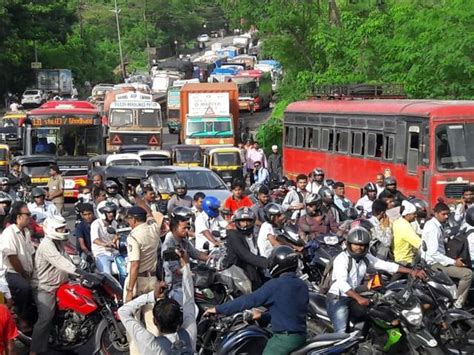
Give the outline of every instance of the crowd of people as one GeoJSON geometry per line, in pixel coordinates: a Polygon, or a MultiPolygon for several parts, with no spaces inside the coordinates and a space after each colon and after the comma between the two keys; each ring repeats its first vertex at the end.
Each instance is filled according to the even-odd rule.
{"type": "MultiPolygon", "coordinates": [[[[189,349],[195,349],[197,332],[190,262],[206,262],[210,250],[226,246],[225,265],[240,267],[250,281],[253,293],[207,310],[207,314],[216,313],[226,315],[245,309],[262,306],[268,309],[268,315],[256,313],[255,318],[270,316],[274,335],[267,344],[265,354],[287,354],[302,345],[306,338],[306,317],[309,294],[308,285],[297,276],[299,260],[303,247],[278,237],[285,224],[295,227],[300,240],[306,243],[320,236],[332,234],[345,238],[345,249],[333,260],[334,267],[327,292],[327,310],[336,332],[346,332],[349,313],[363,314],[370,302],[357,292],[369,266],[397,275],[406,274],[421,278],[426,277],[422,270],[413,267],[417,252],[431,267],[443,271],[458,282],[459,294],[455,306],[461,308],[465,305],[472,278],[471,261],[474,257],[474,186],[465,186],[461,202],[453,213],[443,201],[436,204],[429,216],[427,205],[423,200],[407,197],[398,189],[395,177],[379,174],[365,184],[363,196],[355,202],[346,197],[344,182],[329,180],[322,169],[316,167],[309,175],[299,174],[293,183],[287,182],[288,192],[282,201],[272,201],[270,181],[282,180],[281,161],[277,146],[273,147],[273,154],[267,159],[256,143],[249,144],[245,151],[246,166],[253,188],[250,194],[244,181],[232,181],[230,196],[222,202],[201,192],[189,197],[185,180],[173,180],[174,194],[167,202],[145,180],[133,196],[120,189],[116,182],[95,174],[90,186],[81,188],[76,206],[79,216],[74,233],[78,250],[99,272],[111,274],[114,257],[118,252],[118,229],[126,224],[131,230],[127,238],[128,262],[120,318],[127,331],[131,354],[169,353],[170,346],[180,339],[189,349]],[[444,227],[450,215],[461,228],[462,240],[456,239],[457,248],[446,246],[444,227]],[[265,176],[260,169],[268,169],[265,176]]],[[[51,324],[56,305],[55,291],[69,278],[80,277],[86,272],[73,263],[64,246],[70,236],[64,216],[64,181],[57,167],[52,165],[47,189],[31,188],[31,201],[27,204],[17,193],[21,186],[32,186],[17,167],[12,167],[10,176],[0,179],[0,212],[3,231],[0,240],[0,295],[6,305],[14,307],[22,332],[32,331],[31,354],[46,352],[51,324]],[[34,235],[43,233],[39,246],[33,243],[34,235]]],[[[12,340],[19,334],[8,316],[0,318],[9,329],[0,342],[13,353],[12,340]]],[[[4,306],[0,306],[0,312],[9,315],[4,306]]]]}

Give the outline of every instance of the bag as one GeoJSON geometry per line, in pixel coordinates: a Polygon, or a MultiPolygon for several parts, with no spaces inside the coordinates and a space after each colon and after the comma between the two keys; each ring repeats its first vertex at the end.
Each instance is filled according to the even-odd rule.
{"type": "Polygon", "coordinates": [[[158,342],[158,343],[164,354],[171,355],[193,355],[194,353],[193,348],[192,350],[191,340],[187,331],[181,328],[177,333],[177,339],[173,344],[166,336],[159,336],[155,338],[158,342]]]}
{"type": "Polygon", "coordinates": [[[472,228],[471,230],[467,231],[463,230],[462,233],[450,238],[449,239],[445,247],[447,256],[453,259],[461,258],[467,266],[471,265],[471,259],[469,249],[469,245],[468,238],[474,231],[472,228]]]}
{"type": "MultiPolygon", "coordinates": [[[[340,254],[338,254],[329,261],[325,268],[319,288],[321,294],[327,294],[330,288],[334,282],[332,279],[333,268],[334,266],[334,262],[335,258],[340,254]]],[[[348,270],[348,274],[351,272],[353,263],[352,260],[354,259],[349,255],[348,254],[349,261],[348,270]]],[[[365,257],[362,259],[368,268],[369,264],[369,263],[368,259],[364,256],[365,257]]]]}

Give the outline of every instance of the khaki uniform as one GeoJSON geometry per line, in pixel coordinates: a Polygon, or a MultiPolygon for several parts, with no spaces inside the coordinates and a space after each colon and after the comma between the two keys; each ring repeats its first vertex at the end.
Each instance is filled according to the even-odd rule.
{"type": "MultiPolygon", "coordinates": [[[[128,249],[128,275],[130,275],[130,269],[131,261],[140,261],[137,280],[135,284],[133,293],[134,297],[142,295],[154,290],[157,280],[156,275],[156,271],[158,259],[158,249],[160,245],[160,237],[158,225],[155,222],[150,225],[146,223],[142,223],[133,229],[127,239],[128,249]]],[[[146,304],[136,316],[138,319],[142,318],[146,326],[146,329],[158,337],[159,333],[153,321],[153,304],[146,304]]],[[[140,354],[137,346],[133,341],[129,341],[131,355],[140,354]]],[[[126,295],[129,281],[129,276],[125,281],[124,296],[126,295]]]]}
{"type": "Polygon", "coordinates": [[[51,176],[48,181],[47,185],[49,193],[56,193],[60,190],[63,190],[63,195],[51,199],[51,202],[53,202],[59,214],[62,214],[64,209],[64,186],[65,186],[63,177],[60,175],[58,175],[54,177],[51,176]]]}

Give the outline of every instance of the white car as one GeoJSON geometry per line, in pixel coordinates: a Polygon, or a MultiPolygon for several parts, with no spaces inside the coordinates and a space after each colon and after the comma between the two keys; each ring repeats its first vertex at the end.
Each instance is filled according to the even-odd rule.
{"type": "Polygon", "coordinates": [[[197,37],[197,41],[200,42],[206,42],[210,41],[210,38],[208,34],[201,34],[201,35],[197,37]]]}
{"type": "Polygon", "coordinates": [[[46,102],[46,95],[42,90],[36,89],[26,89],[22,96],[21,103],[24,106],[30,106],[34,105],[39,106],[45,102],[46,102]]]}

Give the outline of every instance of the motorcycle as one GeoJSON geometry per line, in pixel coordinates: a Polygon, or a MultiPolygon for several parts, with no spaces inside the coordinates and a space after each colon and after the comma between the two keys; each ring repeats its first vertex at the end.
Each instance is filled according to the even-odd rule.
{"type": "MultiPolygon", "coordinates": [[[[219,355],[230,354],[262,354],[267,342],[271,338],[272,333],[259,325],[253,320],[252,311],[245,311],[228,317],[220,317],[206,318],[201,321],[198,326],[198,340],[201,345],[199,350],[199,354],[215,354],[219,355]]],[[[358,343],[361,339],[359,332],[353,332],[349,334],[321,334],[309,340],[300,348],[291,353],[293,355],[316,354],[325,354],[329,353],[338,354],[346,352],[358,343]]]]}
{"type": "MultiPolygon", "coordinates": [[[[128,354],[128,343],[124,326],[120,322],[117,313],[122,297],[122,287],[112,276],[105,274],[93,274],[93,278],[85,277],[78,281],[70,281],[60,286],[56,293],[57,307],[51,330],[49,348],[57,351],[68,352],[73,352],[81,354],[128,354]]],[[[21,332],[18,339],[27,346],[31,346],[31,338],[21,332]]]]}
{"type": "Polygon", "coordinates": [[[334,234],[329,234],[327,235],[318,235],[311,239],[304,247],[303,256],[304,254],[305,267],[302,271],[309,275],[309,280],[317,283],[321,281],[323,276],[324,271],[329,261],[343,251],[343,238],[334,234]]]}

